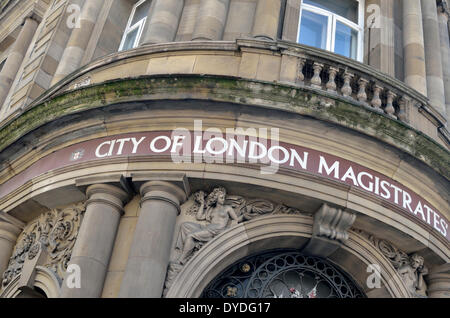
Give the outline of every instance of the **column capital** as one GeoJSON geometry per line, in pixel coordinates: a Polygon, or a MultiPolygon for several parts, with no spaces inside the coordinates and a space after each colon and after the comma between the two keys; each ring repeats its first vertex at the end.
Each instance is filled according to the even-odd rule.
{"type": "Polygon", "coordinates": [[[88,198],[86,205],[94,203],[102,203],[110,205],[116,208],[122,213],[123,211],[123,206],[129,197],[129,195],[123,190],[115,186],[110,185],[106,184],[95,184],[88,187],[86,191],[86,194],[88,198]]]}
{"type": "Polygon", "coordinates": [[[182,188],[174,182],[166,181],[149,181],[145,183],[141,186],[140,191],[142,197],[141,204],[146,201],[151,200],[159,200],[168,202],[174,205],[177,209],[178,213],[180,213],[180,205],[184,203],[187,199],[188,194],[186,190],[182,188]]]}

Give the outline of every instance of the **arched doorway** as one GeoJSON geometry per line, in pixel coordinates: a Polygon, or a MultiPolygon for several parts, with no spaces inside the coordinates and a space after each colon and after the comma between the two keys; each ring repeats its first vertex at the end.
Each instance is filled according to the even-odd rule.
{"type": "Polygon", "coordinates": [[[296,250],[281,249],[261,253],[244,258],[229,267],[220,274],[206,287],[201,296],[205,298],[360,298],[366,296],[353,280],[338,267],[327,260],[322,258],[305,255],[296,250]]]}
{"type": "MultiPolygon", "coordinates": [[[[300,249],[306,244],[312,233],[312,218],[307,216],[271,215],[258,218],[254,220],[240,224],[222,233],[203,247],[184,267],[175,278],[166,295],[167,298],[201,297],[206,288],[218,277],[231,266],[250,255],[255,255],[276,249],[300,249]]],[[[349,238],[337,252],[330,256],[330,260],[355,281],[357,286],[364,287],[367,278],[366,267],[371,264],[380,264],[381,286],[380,291],[384,297],[404,298],[409,296],[408,292],[396,270],[383,254],[379,251],[364,237],[353,231],[349,231],[349,238]]],[[[369,297],[368,290],[364,289],[364,293],[369,297]]]]}

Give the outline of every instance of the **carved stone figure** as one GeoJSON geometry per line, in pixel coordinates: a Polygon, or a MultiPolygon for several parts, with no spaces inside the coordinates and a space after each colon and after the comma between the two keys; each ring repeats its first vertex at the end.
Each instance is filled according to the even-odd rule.
{"type": "Polygon", "coordinates": [[[423,277],[424,275],[428,274],[428,269],[424,265],[424,259],[417,254],[413,254],[410,258],[408,264],[405,264],[398,269],[398,272],[412,296],[419,297],[426,297],[426,291],[427,287],[423,277]]]}
{"type": "Polygon", "coordinates": [[[398,272],[410,293],[412,297],[427,297],[427,287],[423,277],[428,274],[428,270],[424,265],[424,258],[417,254],[413,254],[410,256],[403,251],[399,249],[391,243],[385,240],[376,237],[360,229],[352,229],[368,239],[383,255],[387,257],[393,266],[398,272]]]}
{"type": "Polygon", "coordinates": [[[294,215],[305,214],[297,209],[281,204],[275,205],[270,201],[263,199],[247,199],[241,196],[233,195],[227,195],[225,187],[216,187],[209,195],[202,191],[194,193],[193,198],[194,203],[184,214],[195,217],[197,222],[186,222],[181,225],[175,248],[180,252],[179,256],[174,261],[169,264],[165,285],[164,296],[183,267],[186,262],[207,242],[211,240],[216,236],[234,225],[244,221],[248,221],[261,216],[273,214],[285,214],[294,215]]]}
{"type": "Polygon", "coordinates": [[[196,202],[200,205],[195,218],[199,221],[205,220],[209,223],[205,225],[191,222],[186,222],[182,224],[177,242],[176,248],[182,251],[177,262],[183,264],[186,262],[196,246],[196,242],[204,243],[209,241],[217,235],[224,231],[229,226],[236,224],[242,220],[244,216],[238,217],[236,213],[231,205],[225,205],[226,191],[222,186],[213,190],[207,198],[206,202],[202,191],[195,195],[196,202]]]}

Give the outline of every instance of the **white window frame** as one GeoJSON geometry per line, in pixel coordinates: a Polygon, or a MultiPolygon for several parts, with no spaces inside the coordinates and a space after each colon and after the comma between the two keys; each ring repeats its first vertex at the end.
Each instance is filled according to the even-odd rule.
{"type": "Polygon", "coordinates": [[[152,1],[150,0],[140,0],[140,1],[136,3],[133,7],[125,30],[120,44],[119,51],[123,51],[123,48],[125,44],[126,39],[129,33],[133,32],[134,30],[138,28],[138,33],[136,37],[135,41],[132,48],[136,48],[139,44],[143,31],[147,18],[147,17],[144,18],[140,20],[133,25],[131,25],[132,22],[137,8],[145,2],[148,1],[152,1]]]}
{"type": "Polygon", "coordinates": [[[297,35],[297,42],[299,42],[300,37],[301,21],[304,10],[324,16],[328,17],[326,51],[334,52],[335,48],[336,26],[336,22],[338,21],[351,28],[357,31],[357,54],[356,61],[363,62],[364,46],[364,16],[365,0],[356,0],[358,3],[358,24],[355,23],[339,15],[318,7],[308,4],[304,4],[302,0],[300,11],[300,15],[299,19],[297,35]]]}

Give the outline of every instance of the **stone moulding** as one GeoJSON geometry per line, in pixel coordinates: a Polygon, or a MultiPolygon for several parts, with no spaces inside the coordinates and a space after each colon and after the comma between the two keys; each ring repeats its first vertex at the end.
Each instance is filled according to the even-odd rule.
{"type": "Polygon", "coordinates": [[[201,99],[274,109],[311,117],[336,124],[376,138],[405,152],[425,163],[450,181],[450,158],[448,150],[423,133],[397,120],[391,119],[388,115],[379,113],[368,107],[363,107],[358,103],[325,91],[287,85],[233,77],[205,75],[175,75],[147,76],[108,81],[101,84],[88,86],[61,94],[28,110],[0,129],[0,152],[28,133],[46,124],[68,115],[121,103],[148,100],[170,99],[174,100],[201,99]]]}

